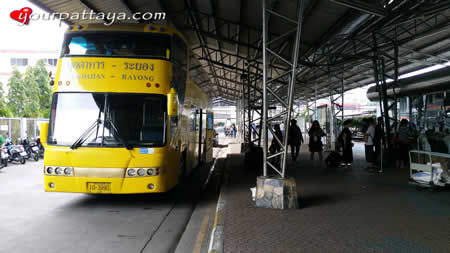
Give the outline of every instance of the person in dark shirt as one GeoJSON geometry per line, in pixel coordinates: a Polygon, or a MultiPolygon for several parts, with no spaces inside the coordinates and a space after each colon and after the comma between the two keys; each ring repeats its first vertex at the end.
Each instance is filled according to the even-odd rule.
{"type": "Polygon", "coordinates": [[[233,123],[231,127],[232,135],[233,138],[236,138],[237,129],[234,123],[233,123]]]}
{"type": "Polygon", "coordinates": [[[300,128],[296,125],[297,121],[295,119],[291,119],[291,124],[289,128],[289,135],[288,140],[289,144],[291,147],[291,156],[294,162],[297,158],[299,153],[300,147],[303,142],[303,139],[302,134],[300,128]]]}
{"type": "MultiPolygon", "coordinates": [[[[275,124],[274,127],[274,132],[276,136],[282,143],[283,141],[283,137],[280,126],[279,124],[275,124]]],[[[271,145],[272,148],[271,148],[274,152],[275,153],[279,152],[281,149],[281,147],[274,137],[272,140],[271,145]]]]}
{"type": "Polygon", "coordinates": [[[411,141],[412,137],[411,130],[410,131],[409,121],[406,119],[401,119],[397,135],[397,142],[399,150],[398,156],[398,167],[401,168],[409,168],[409,145],[411,141]]]}
{"type": "Polygon", "coordinates": [[[341,137],[340,137],[342,142],[343,152],[343,157],[342,157],[344,165],[347,170],[351,170],[351,164],[353,161],[353,155],[352,150],[353,146],[352,139],[352,133],[350,129],[349,129],[351,125],[352,121],[350,120],[346,120],[343,125],[344,125],[344,129],[342,130],[341,137]]]}
{"type": "Polygon", "coordinates": [[[321,128],[319,123],[316,119],[315,121],[313,121],[312,125],[308,133],[309,135],[309,149],[311,153],[310,157],[312,161],[313,159],[314,161],[314,153],[318,152],[319,160],[322,161],[323,142],[322,144],[321,139],[321,138],[326,135],[322,129],[321,128]]]}
{"type": "MultiPolygon", "coordinates": [[[[384,128],[383,119],[382,117],[378,117],[377,120],[377,124],[375,127],[375,132],[373,142],[374,142],[375,152],[375,162],[379,161],[380,165],[382,164],[381,158],[382,160],[381,154],[382,150],[382,146],[385,140],[384,137],[385,133],[384,132],[384,128]]],[[[382,170],[381,166],[379,171],[381,174],[382,170]]]]}
{"type": "MultiPolygon", "coordinates": [[[[274,127],[274,133],[275,135],[272,140],[269,150],[271,154],[275,154],[281,151],[281,147],[277,140],[276,141],[275,136],[279,139],[282,144],[283,142],[283,135],[279,124],[275,124],[274,127]]],[[[274,165],[279,166],[280,164],[280,156],[277,156],[273,159],[274,165]]]]}

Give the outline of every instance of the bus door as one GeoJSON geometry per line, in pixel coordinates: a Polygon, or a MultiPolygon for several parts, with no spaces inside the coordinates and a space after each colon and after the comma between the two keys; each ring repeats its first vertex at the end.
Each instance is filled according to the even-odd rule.
{"type": "Polygon", "coordinates": [[[207,162],[206,158],[208,146],[208,138],[209,134],[207,126],[207,116],[208,114],[206,110],[204,112],[203,110],[202,119],[203,124],[202,127],[203,127],[202,134],[202,162],[207,162]]]}
{"type": "Polygon", "coordinates": [[[203,111],[201,108],[199,111],[199,125],[198,132],[199,130],[198,137],[199,137],[198,142],[198,158],[197,156],[198,161],[198,165],[200,165],[202,161],[202,156],[203,138],[204,140],[203,135],[205,134],[203,128],[203,111]]]}
{"type": "Polygon", "coordinates": [[[213,114],[210,112],[206,114],[207,118],[206,119],[206,134],[207,132],[206,139],[206,145],[204,159],[205,162],[210,162],[212,161],[213,149],[213,139],[215,138],[214,133],[215,133],[213,125],[213,114]]]}

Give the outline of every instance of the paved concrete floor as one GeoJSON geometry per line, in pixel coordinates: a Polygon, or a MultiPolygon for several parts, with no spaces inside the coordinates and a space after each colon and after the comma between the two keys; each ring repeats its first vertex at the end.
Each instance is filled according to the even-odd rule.
{"type": "Polygon", "coordinates": [[[355,161],[353,171],[346,173],[341,170],[331,171],[318,167],[319,163],[310,161],[304,144],[302,155],[297,163],[289,162],[288,176],[296,178],[300,209],[280,210],[256,208],[251,198],[250,188],[256,185],[256,176],[261,174],[253,169],[236,166],[230,170],[228,183],[223,189],[222,194],[225,200],[224,252],[393,252],[450,252],[450,195],[448,190],[438,192],[418,191],[407,183],[408,171],[395,168],[386,170],[384,174],[369,174],[363,169],[366,165],[364,161],[363,147],[359,145],[355,146],[355,161]]]}
{"type": "Polygon", "coordinates": [[[192,182],[195,187],[161,195],[97,195],[62,193],[47,193],[43,191],[43,182],[42,173],[43,163],[41,159],[39,162],[29,161],[24,165],[10,165],[0,171],[0,252],[112,252],[168,252],[174,250],[192,212],[197,197],[202,185],[200,181],[192,182]]]}
{"type": "Polygon", "coordinates": [[[216,158],[213,170],[208,179],[208,184],[206,185],[201,197],[197,203],[194,211],[175,251],[175,253],[183,253],[190,252],[195,253],[208,252],[211,239],[211,232],[214,226],[215,220],[215,215],[218,197],[223,176],[223,170],[225,166],[226,157],[228,152],[228,143],[236,140],[232,138],[221,138],[219,141],[220,145],[214,149],[214,157],[216,158]]]}

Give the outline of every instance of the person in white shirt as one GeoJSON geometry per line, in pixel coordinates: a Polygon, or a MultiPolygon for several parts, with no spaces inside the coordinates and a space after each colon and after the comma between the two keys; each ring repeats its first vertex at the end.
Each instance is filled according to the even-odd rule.
{"type": "Polygon", "coordinates": [[[366,160],[368,164],[368,170],[371,171],[375,169],[374,163],[375,163],[374,141],[375,129],[375,122],[373,118],[369,118],[367,122],[368,122],[369,126],[364,136],[365,142],[365,154],[366,160]]]}

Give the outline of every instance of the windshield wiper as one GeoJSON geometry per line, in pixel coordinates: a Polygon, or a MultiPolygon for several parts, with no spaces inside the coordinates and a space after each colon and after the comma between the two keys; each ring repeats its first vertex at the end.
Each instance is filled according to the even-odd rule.
{"type": "Polygon", "coordinates": [[[87,139],[93,132],[93,131],[98,125],[102,123],[103,122],[99,119],[97,119],[77,140],[71,145],[71,149],[75,149],[83,144],[87,139]]]}
{"type": "Polygon", "coordinates": [[[126,149],[131,150],[133,149],[133,146],[127,142],[119,136],[119,133],[116,127],[112,121],[112,120],[109,119],[105,119],[105,123],[109,123],[111,127],[116,134],[116,136],[115,136],[119,141],[122,145],[126,147],[126,149]]]}

